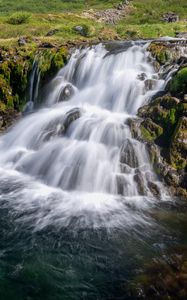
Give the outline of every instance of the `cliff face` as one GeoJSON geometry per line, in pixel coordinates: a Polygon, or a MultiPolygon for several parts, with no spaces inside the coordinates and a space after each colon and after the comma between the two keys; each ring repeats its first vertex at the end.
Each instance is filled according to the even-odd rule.
{"type": "Polygon", "coordinates": [[[187,199],[187,173],[186,175],[187,167],[187,94],[187,41],[169,41],[167,42],[152,42],[148,49],[151,55],[154,59],[155,66],[160,72],[161,76],[165,80],[168,76],[168,82],[164,90],[159,93],[146,105],[140,108],[138,112],[139,120],[138,119],[139,126],[137,126],[132,122],[131,126],[133,135],[138,138],[144,141],[147,145],[153,165],[156,171],[166,182],[169,186],[171,191],[174,195],[181,196],[187,199]]]}

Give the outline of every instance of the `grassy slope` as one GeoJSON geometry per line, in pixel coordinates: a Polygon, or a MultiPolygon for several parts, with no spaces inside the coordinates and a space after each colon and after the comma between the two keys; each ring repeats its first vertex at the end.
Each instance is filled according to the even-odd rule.
{"type": "Polygon", "coordinates": [[[0,0],[0,43],[13,42],[21,35],[38,37],[43,40],[49,40],[53,41],[64,40],[62,41],[84,39],[72,30],[73,26],[81,24],[84,24],[88,26],[90,30],[90,35],[88,39],[97,39],[99,36],[101,39],[130,38],[153,38],[161,36],[175,36],[175,33],[179,31],[187,31],[187,23],[184,18],[187,17],[187,0],[132,0],[133,5],[134,7],[129,15],[118,23],[117,25],[106,25],[93,20],[81,17],[81,13],[85,8],[104,9],[109,8],[121,1],[117,0],[76,0],[72,1],[52,0],[8,0],[0,0]],[[29,23],[20,25],[11,25],[6,22],[8,18],[14,11],[26,11],[31,13],[31,17],[29,23]],[[180,16],[181,20],[180,22],[168,24],[161,21],[162,14],[169,11],[174,11],[180,16]],[[46,34],[52,29],[59,29],[60,31],[50,38],[45,38],[46,34]]]}

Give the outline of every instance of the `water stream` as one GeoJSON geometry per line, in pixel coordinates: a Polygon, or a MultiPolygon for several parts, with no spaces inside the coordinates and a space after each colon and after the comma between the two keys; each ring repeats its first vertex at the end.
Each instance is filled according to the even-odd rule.
{"type": "Polygon", "coordinates": [[[137,109],[149,101],[152,95],[163,89],[165,82],[154,69],[146,49],[148,44],[134,43],[127,49],[116,54],[111,54],[101,45],[75,51],[67,64],[52,81],[47,88],[47,96],[40,108],[23,118],[0,139],[0,222],[3,229],[0,238],[0,288],[1,299],[55,299],[130,299],[121,286],[130,280],[144,260],[163,247],[163,240],[169,243],[171,238],[153,219],[150,213],[156,206],[171,200],[166,189],[152,169],[145,145],[132,138],[129,126],[129,119],[136,118],[137,109]],[[159,197],[156,197],[150,188],[151,183],[157,187],[159,197]],[[12,288],[6,292],[10,284],[12,288]]]}

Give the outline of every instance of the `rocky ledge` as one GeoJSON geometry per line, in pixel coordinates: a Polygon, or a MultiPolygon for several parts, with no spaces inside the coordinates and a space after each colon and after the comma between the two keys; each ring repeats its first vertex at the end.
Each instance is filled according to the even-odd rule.
{"type": "Polygon", "coordinates": [[[59,46],[48,43],[42,43],[39,41],[30,40],[26,37],[19,38],[17,46],[11,48],[5,46],[0,48],[0,130],[1,132],[8,128],[19,116],[28,100],[28,92],[30,84],[31,73],[33,72],[33,67],[37,66],[38,73],[40,76],[40,88],[64,65],[68,51],[66,46],[59,46]]]}
{"type": "MultiPolygon", "coordinates": [[[[169,187],[172,194],[187,199],[187,41],[182,41],[152,42],[148,48],[155,63],[155,68],[159,69],[160,75],[163,79],[168,78],[168,82],[164,91],[161,91],[152,98],[150,102],[138,110],[138,118],[130,121],[131,130],[134,137],[146,143],[150,156],[151,161],[155,170],[159,176],[163,178],[169,187]]],[[[150,82],[149,84],[155,84],[150,82]]]]}

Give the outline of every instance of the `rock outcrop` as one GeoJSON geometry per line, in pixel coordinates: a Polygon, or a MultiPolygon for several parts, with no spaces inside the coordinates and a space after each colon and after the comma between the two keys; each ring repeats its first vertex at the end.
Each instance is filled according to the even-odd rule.
{"type": "Polygon", "coordinates": [[[149,103],[138,110],[138,115],[139,119],[130,120],[130,126],[133,137],[134,137],[146,143],[150,155],[150,159],[156,172],[163,178],[170,188],[171,192],[175,195],[180,196],[187,199],[187,172],[187,94],[187,69],[186,65],[187,55],[187,45],[186,41],[174,41],[168,42],[154,42],[149,45],[149,50],[155,60],[156,66],[160,71],[160,75],[167,79],[167,74],[171,74],[172,78],[168,83],[165,91],[162,91],[153,97],[149,103]],[[173,67],[175,71],[171,73],[171,67],[173,67]]]}

